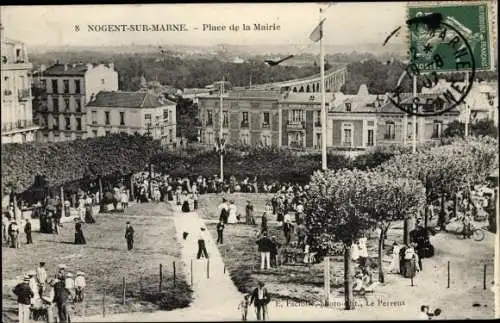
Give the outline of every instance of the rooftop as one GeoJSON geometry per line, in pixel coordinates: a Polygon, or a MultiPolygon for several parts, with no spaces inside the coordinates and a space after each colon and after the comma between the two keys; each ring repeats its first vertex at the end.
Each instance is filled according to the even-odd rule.
{"type": "Polygon", "coordinates": [[[153,108],[168,105],[175,105],[176,103],[148,92],[136,92],[114,91],[100,91],[95,97],[87,106],[100,107],[134,108],[153,108]]]}
{"type": "MultiPolygon", "coordinates": [[[[42,71],[42,76],[83,76],[90,69],[98,66],[103,64],[95,64],[91,63],[81,64],[83,63],[75,64],[63,64],[57,63],[42,71]]],[[[114,68],[114,65],[112,63],[104,65],[110,68],[114,68]]],[[[38,75],[39,71],[35,71],[33,75],[38,75]]]]}

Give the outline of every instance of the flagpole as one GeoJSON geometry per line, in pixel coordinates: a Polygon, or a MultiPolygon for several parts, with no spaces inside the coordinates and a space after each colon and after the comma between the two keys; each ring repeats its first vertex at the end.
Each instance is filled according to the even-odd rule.
{"type": "Polygon", "coordinates": [[[324,9],[320,8],[320,77],[321,99],[321,130],[322,136],[321,134],[322,143],[321,141],[322,153],[322,169],[327,170],[327,123],[326,105],[325,102],[326,101],[325,94],[324,55],[323,32],[323,25],[322,27],[323,19],[323,10],[324,9]]]}
{"type": "Polygon", "coordinates": [[[224,180],[223,163],[223,150],[222,152],[223,144],[222,146],[223,140],[223,102],[224,82],[224,77],[223,75],[220,90],[220,118],[219,139],[219,144],[220,164],[220,177],[222,181],[224,180]]]}

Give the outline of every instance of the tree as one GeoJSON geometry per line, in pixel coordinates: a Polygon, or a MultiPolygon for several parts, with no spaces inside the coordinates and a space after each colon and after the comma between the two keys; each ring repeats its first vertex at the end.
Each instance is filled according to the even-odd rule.
{"type": "Polygon", "coordinates": [[[312,248],[319,251],[332,251],[334,242],[342,242],[344,251],[344,275],[345,309],[349,310],[354,308],[353,298],[351,248],[353,242],[360,237],[368,229],[375,225],[361,206],[366,204],[361,201],[366,197],[360,189],[366,180],[365,172],[355,170],[344,170],[332,171],[328,170],[323,172],[315,172],[310,182],[311,192],[310,198],[306,204],[305,210],[308,215],[306,219],[306,225],[313,240],[312,248]]]}
{"type": "Polygon", "coordinates": [[[200,121],[198,117],[198,107],[196,103],[193,103],[193,100],[190,99],[178,98],[176,109],[177,135],[186,138],[190,142],[198,142],[198,127],[201,126],[200,121]]]}
{"type": "Polygon", "coordinates": [[[446,137],[464,137],[465,135],[465,124],[457,120],[455,120],[448,124],[448,125],[444,131],[443,132],[443,136],[446,137]]]}
{"type": "MultiPolygon", "coordinates": [[[[489,136],[494,138],[498,138],[498,129],[495,125],[493,120],[488,120],[482,119],[470,124],[469,127],[469,136],[489,136]]],[[[465,124],[457,120],[453,120],[443,132],[443,137],[465,137],[465,124]]]]}
{"type": "Polygon", "coordinates": [[[392,222],[396,220],[402,220],[409,216],[414,216],[425,204],[425,189],[420,181],[392,177],[380,172],[375,171],[365,172],[364,180],[360,189],[364,195],[365,198],[359,201],[365,204],[358,206],[375,221],[380,230],[378,249],[379,282],[384,283],[384,275],[382,263],[384,244],[384,240],[392,222]]]}

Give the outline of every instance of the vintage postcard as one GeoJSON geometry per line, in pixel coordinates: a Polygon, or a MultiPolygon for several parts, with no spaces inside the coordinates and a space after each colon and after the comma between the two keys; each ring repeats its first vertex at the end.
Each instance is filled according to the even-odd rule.
{"type": "Polygon", "coordinates": [[[1,34],[2,322],[113,322],[393,320],[500,319],[500,277],[498,107],[497,0],[457,1],[153,4],[1,6],[1,34]]]}

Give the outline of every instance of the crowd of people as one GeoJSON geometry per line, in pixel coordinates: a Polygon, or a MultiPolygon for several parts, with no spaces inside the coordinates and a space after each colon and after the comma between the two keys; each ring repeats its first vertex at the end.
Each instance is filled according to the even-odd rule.
{"type": "Polygon", "coordinates": [[[12,293],[17,298],[19,322],[24,323],[44,319],[48,322],[71,323],[71,305],[77,303],[83,302],[85,296],[86,280],[84,271],[77,270],[75,275],[71,272],[67,271],[67,266],[63,264],[59,265],[56,274],[51,278],[48,274],[44,262],[40,262],[39,267],[34,270],[29,271],[24,275],[23,280],[13,288],[12,293]]]}

